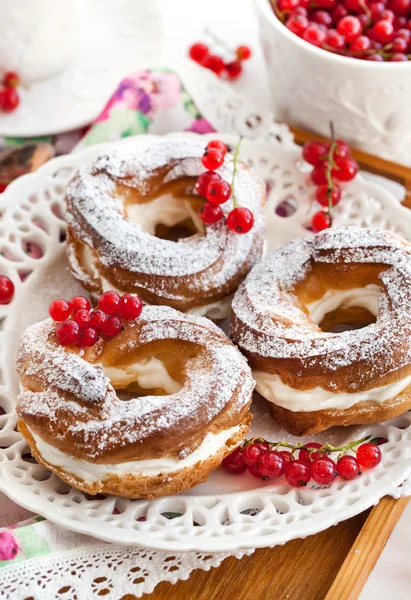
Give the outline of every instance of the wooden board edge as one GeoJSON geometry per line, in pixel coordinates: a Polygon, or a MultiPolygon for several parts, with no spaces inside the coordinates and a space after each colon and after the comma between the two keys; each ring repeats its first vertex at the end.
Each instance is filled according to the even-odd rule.
{"type": "Polygon", "coordinates": [[[390,497],[384,497],[372,510],[353,544],[324,600],[353,600],[357,599],[400,517],[406,506],[409,498],[401,498],[397,500],[390,497]]]}

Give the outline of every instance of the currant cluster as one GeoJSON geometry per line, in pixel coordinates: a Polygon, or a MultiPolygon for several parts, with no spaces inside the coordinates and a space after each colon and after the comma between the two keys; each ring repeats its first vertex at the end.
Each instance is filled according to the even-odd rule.
{"type": "Polygon", "coordinates": [[[202,66],[212,71],[221,78],[232,80],[236,80],[243,72],[242,62],[249,59],[251,56],[251,51],[249,47],[245,45],[238,46],[235,51],[233,59],[227,62],[220,55],[212,53],[207,45],[200,42],[198,42],[191,45],[189,49],[189,54],[190,58],[202,66]]]}
{"type": "Polygon", "coordinates": [[[376,61],[402,62],[411,59],[411,0],[314,0],[278,0],[274,10],[279,18],[289,30],[311,44],[329,51],[354,58],[376,61]]]}
{"type": "Polygon", "coordinates": [[[6,112],[11,112],[15,110],[19,104],[20,100],[19,95],[16,88],[22,83],[19,76],[16,72],[8,71],[4,73],[2,81],[0,87],[0,110],[6,112]]]}
{"type": "Polygon", "coordinates": [[[224,180],[216,171],[224,162],[225,156],[228,150],[226,145],[222,142],[218,140],[213,140],[208,143],[204,154],[202,158],[202,164],[207,170],[198,177],[195,188],[196,192],[202,197],[209,201],[202,206],[200,212],[200,216],[203,222],[207,224],[215,224],[225,216],[220,205],[226,203],[232,196],[234,207],[227,217],[227,227],[233,232],[239,234],[244,234],[251,230],[254,223],[254,217],[252,212],[248,208],[238,206],[234,192],[234,187],[238,156],[241,138],[234,153],[233,162],[233,176],[231,184],[224,180]]]}
{"type": "Polygon", "coordinates": [[[302,154],[304,160],[314,167],[310,175],[312,181],[316,186],[315,198],[318,203],[327,209],[316,212],[312,217],[311,226],[315,233],[332,226],[332,218],[331,214],[332,208],[338,204],[341,198],[341,190],[339,182],[348,182],[355,178],[359,169],[358,163],[351,156],[350,148],[347,143],[341,140],[335,139],[333,126],[331,123],[331,141],[327,144],[320,141],[311,141],[304,144],[302,154]]]}
{"type": "Polygon", "coordinates": [[[54,300],[49,306],[49,315],[56,323],[56,336],[62,346],[76,345],[80,347],[91,347],[98,341],[99,335],[109,338],[113,338],[121,332],[122,326],[122,320],[133,320],[139,317],[143,307],[141,299],[135,294],[125,294],[121,297],[116,291],[106,291],[99,297],[98,308],[92,310],[88,299],[82,296],[75,296],[68,302],[63,299],[54,300]]]}
{"type": "MultiPolygon", "coordinates": [[[[303,445],[294,446],[285,442],[273,443],[260,438],[256,438],[246,441],[242,447],[238,448],[223,460],[222,465],[227,472],[234,474],[240,474],[248,470],[255,478],[270,479],[276,479],[283,476],[292,487],[306,486],[312,478],[316,483],[323,485],[331,484],[337,476],[345,480],[352,480],[360,474],[360,468],[373,468],[380,463],[382,456],[381,451],[376,443],[364,442],[370,437],[366,437],[339,448],[314,442],[303,445]],[[329,454],[339,452],[337,461],[333,460],[329,454]],[[355,452],[355,456],[350,454],[345,454],[349,450],[355,452]],[[294,456],[298,450],[298,458],[294,456]],[[286,447],[288,450],[279,450],[286,447]]],[[[385,443],[387,439],[380,438],[373,440],[380,444],[385,443]]]]}
{"type": "Polygon", "coordinates": [[[13,300],[15,288],[13,283],[7,276],[1,275],[0,278],[0,305],[4,305],[8,304],[13,300]]]}

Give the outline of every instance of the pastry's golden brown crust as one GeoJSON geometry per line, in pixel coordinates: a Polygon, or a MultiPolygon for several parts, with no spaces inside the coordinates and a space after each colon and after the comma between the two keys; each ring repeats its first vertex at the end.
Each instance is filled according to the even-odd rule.
{"type": "MultiPolygon", "coordinates": [[[[23,337],[17,355],[17,366],[23,388],[17,403],[20,426],[26,437],[28,430],[67,456],[94,464],[112,464],[165,458],[184,459],[200,446],[208,434],[215,434],[240,426],[241,435],[234,438],[239,442],[250,420],[249,411],[254,383],[246,361],[221,331],[207,319],[185,315],[167,307],[145,306],[139,319],[125,323],[123,331],[113,340],[101,340],[93,347],[85,351],[73,348],[67,349],[59,345],[51,319],[30,327],[23,337]],[[132,369],[153,359],[160,363],[177,387],[173,394],[160,387],[148,387],[132,369]],[[103,372],[110,375],[111,384],[103,372]]],[[[209,465],[216,465],[215,454],[197,469],[187,471],[179,480],[178,487],[188,481],[192,486],[197,470],[203,478],[209,465]]],[[[173,475],[167,474],[168,484],[160,478],[153,478],[153,494],[159,494],[158,490],[173,489],[173,475]]],[[[133,479],[137,490],[149,484],[149,477],[142,483],[133,479]]],[[[112,483],[122,489],[123,477],[115,476],[112,483]]],[[[105,488],[112,484],[104,482],[105,488]]],[[[233,447],[231,440],[227,445],[233,447]]]]}
{"type": "MultiPolygon", "coordinates": [[[[301,238],[275,252],[254,268],[234,297],[231,336],[247,358],[253,371],[278,376],[282,384],[297,391],[322,390],[330,392],[330,400],[338,398],[338,394],[346,394],[338,409],[317,410],[309,404],[306,410],[287,408],[287,400],[279,397],[271,398],[273,416],[292,433],[300,435],[321,431],[333,426],[372,423],[394,417],[410,409],[410,393],[393,389],[393,397],[374,401],[361,401],[349,406],[349,394],[360,393],[401,382],[411,376],[411,245],[397,236],[385,231],[350,228],[328,230],[310,238],[301,238]],[[370,313],[362,308],[338,309],[327,315],[323,324],[317,324],[310,317],[307,307],[324,296],[326,292],[363,288],[371,285],[380,287],[377,321],[372,322],[370,313]],[[343,322],[344,315],[358,324],[363,318],[368,325],[360,329],[338,333],[330,331],[335,324],[343,322]]],[[[305,396],[307,403],[316,401],[314,394],[305,396]]],[[[300,405],[305,401],[301,395],[300,405]]]]}
{"type": "MultiPolygon", "coordinates": [[[[156,305],[168,305],[184,312],[223,300],[233,293],[262,255],[264,232],[261,209],[266,197],[264,184],[242,163],[238,164],[235,187],[239,203],[253,211],[256,222],[249,233],[239,236],[228,229],[224,218],[214,225],[204,226],[197,213],[204,202],[195,192],[196,177],[205,170],[200,160],[205,148],[200,141],[165,140],[145,146],[141,144],[111,151],[102,156],[92,165],[79,171],[69,186],[66,194],[67,208],[66,218],[68,225],[67,250],[70,268],[75,278],[96,298],[107,287],[126,292],[138,293],[145,303],[156,305]],[[186,206],[189,216],[179,224],[171,225],[173,215],[164,216],[167,206],[155,204],[167,197],[168,206],[186,206]],[[134,211],[158,211],[159,216],[150,214],[149,227],[142,212],[134,211]],[[169,226],[161,222],[160,215],[166,222],[169,218],[169,226]]],[[[231,181],[231,166],[228,162],[221,167],[221,175],[231,181]]],[[[226,214],[232,209],[232,199],[221,207],[226,214]]]]}
{"type": "Polygon", "coordinates": [[[205,481],[211,472],[218,468],[224,458],[240,445],[247,433],[251,419],[251,415],[247,414],[238,431],[228,439],[224,446],[206,460],[200,461],[191,467],[187,467],[175,473],[168,473],[150,477],[138,475],[112,475],[107,479],[93,483],[89,483],[47,462],[38,450],[35,440],[26,426],[20,421],[18,425],[20,431],[29,444],[31,453],[38,462],[46,468],[56,473],[62,480],[86,493],[93,495],[100,494],[108,494],[137,499],[148,499],[177,494],[205,481]]]}

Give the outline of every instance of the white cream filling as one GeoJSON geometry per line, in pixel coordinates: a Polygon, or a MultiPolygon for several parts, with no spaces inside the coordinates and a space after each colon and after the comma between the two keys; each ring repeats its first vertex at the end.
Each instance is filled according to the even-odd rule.
{"type": "MultiPolygon", "coordinates": [[[[400,381],[363,392],[351,393],[334,393],[319,387],[309,390],[297,390],[284,384],[279,375],[255,370],[253,374],[256,384],[256,390],[269,401],[277,405],[294,412],[310,412],[319,410],[338,409],[347,409],[360,402],[369,400],[380,403],[392,398],[404,391],[411,383],[411,376],[405,377],[400,381]]],[[[306,306],[311,319],[319,325],[326,314],[340,307],[351,307],[356,306],[368,309],[376,317],[378,313],[378,300],[380,292],[379,286],[371,284],[361,288],[355,288],[348,290],[330,290],[320,299],[306,306]]]]}
{"type": "Polygon", "coordinates": [[[162,388],[168,394],[173,394],[177,392],[182,388],[181,384],[170,376],[163,362],[159,359],[155,357],[146,357],[139,361],[121,368],[99,364],[103,369],[105,374],[110,380],[111,384],[115,387],[126,386],[130,383],[135,382],[143,389],[149,389],[162,388]]]}
{"type": "Polygon", "coordinates": [[[366,308],[373,316],[378,316],[378,301],[380,293],[380,287],[375,284],[370,284],[362,288],[354,288],[346,290],[328,290],[323,297],[316,301],[306,305],[311,319],[317,324],[320,324],[326,314],[335,310],[340,307],[344,308],[357,307],[366,308]]]}
{"type": "Polygon", "coordinates": [[[188,218],[191,218],[198,232],[204,233],[204,225],[197,211],[193,209],[189,201],[180,199],[175,197],[171,194],[166,194],[146,203],[129,205],[125,208],[127,216],[139,229],[155,236],[155,230],[157,225],[162,224],[171,227],[175,226],[188,218]]]}
{"type": "Polygon", "coordinates": [[[215,455],[226,443],[230,438],[240,430],[240,426],[236,426],[222,431],[217,434],[208,433],[199,447],[183,460],[172,457],[163,457],[156,459],[151,459],[113,464],[99,464],[72,457],[49,444],[31,430],[30,431],[36,443],[38,451],[49,464],[58,467],[90,484],[99,481],[104,481],[112,475],[124,475],[155,476],[160,474],[175,473],[187,467],[192,467],[197,463],[215,455]]]}
{"type": "Polygon", "coordinates": [[[275,374],[266,373],[259,371],[253,371],[253,376],[256,381],[256,390],[266,399],[276,405],[294,412],[309,412],[321,410],[336,409],[347,409],[360,402],[369,400],[379,403],[392,398],[404,391],[411,383],[411,376],[406,377],[397,382],[369,390],[364,392],[348,393],[333,393],[319,387],[309,390],[298,390],[285,385],[281,380],[280,376],[275,374]]]}

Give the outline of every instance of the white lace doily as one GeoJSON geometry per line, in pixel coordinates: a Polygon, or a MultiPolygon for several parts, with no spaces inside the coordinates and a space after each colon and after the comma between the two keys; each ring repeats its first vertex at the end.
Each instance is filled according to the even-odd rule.
{"type": "MultiPolygon", "coordinates": [[[[151,501],[135,501],[112,497],[90,498],[60,481],[56,476],[26,459],[27,446],[15,429],[14,405],[18,390],[18,380],[15,374],[14,356],[20,335],[27,325],[45,317],[49,301],[58,296],[67,297],[80,290],[67,271],[64,252],[63,198],[66,184],[79,165],[96,157],[106,146],[98,146],[50,161],[35,173],[21,178],[12,184],[4,195],[0,233],[0,270],[15,282],[16,294],[12,305],[0,307],[1,330],[0,335],[0,403],[6,414],[0,417],[0,489],[18,503],[69,529],[121,544],[134,544],[169,551],[223,552],[278,544],[317,532],[366,509],[403,482],[411,471],[411,416],[406,415],[388,424],[329,431],[318,436],[324,442],[340,442],[360,437],[369,432],[389,439],[383,448],[383,461],[377,468],[364,473],[353,482],[337,480],[333,485],[321,488],[315,484],[303,489],[292,489],[283,481],[276,483],[259,481],[250,475],[231,476],[218,469],[206,482],[183,494],[151,501]]],[[[307,190],[308,175],[300,162],[300,151],[291,145],[274,145],[244,140],[241,155],[248,164],[252,163],[261,176],[270,180],[271,191],[266,209],[270,227],[268,235],[270,244],[284,243],[302,230],[310,205],[310,194],[307,190]],[[297,209],[288,219],[275,213],[279,205],[290,204],[290,194],[297,209]]],[[[359,177],[347,192],[336,217],[336,222],[383,227],[396,231],[411,240],[411,214],[386,190],[359,177]]],[[[251,435],[261,435],[270,439],[292,439],[289,435],[279,430],[268,415],[265,403],[255,405],[251,435]]],[[[147,137],[119,142],[124,143],[147,141],[147,137]]],[[[223,137],[232,146],[237,140],[232,136],[223,137]]]]}

